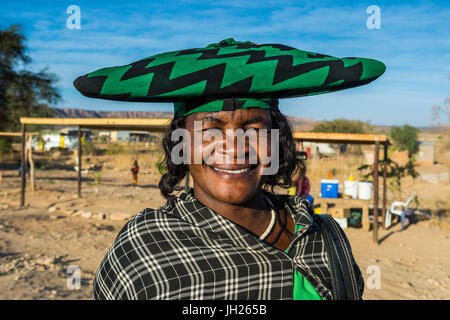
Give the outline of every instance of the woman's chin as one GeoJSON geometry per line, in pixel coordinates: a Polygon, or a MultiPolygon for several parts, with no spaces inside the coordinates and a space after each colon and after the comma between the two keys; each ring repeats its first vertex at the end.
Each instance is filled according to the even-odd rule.
{"type": "Polygon", "coordinates": [[[225,183],[217,183],[210,191],[213,195],[213,197],[219,201],[224,203],[235,204],[239,204],[244,203],[248,201],[257,193],[260,188],[255,188],[256,184],[234,183],[235,184],[225,183]]]}
{"type": "Polygon", "coordinates": [[[195,182],[196,186],[201,189],[212,198],[223,203],[236,204],[241,204],[246,202],[253,198],[260,190],[262,185],[262,181],[261,168],[258,166],[257,168],[250,170],[229,170],[221,169],[217,170],[209,166],[204,165],[200,167],[191,167],[190,170],[195,182]]]}

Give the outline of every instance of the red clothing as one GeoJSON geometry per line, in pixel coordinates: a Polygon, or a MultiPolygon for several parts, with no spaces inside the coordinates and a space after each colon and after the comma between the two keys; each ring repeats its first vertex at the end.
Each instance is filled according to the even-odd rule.
{"type": "Polygon", "coordinates": [[[298,177],[295,181],[295,182],[297,185],[297,195],[302,195],[300,196],[304,197],[309,194],[310,190],[310,183],[308,178],[306,177],[305,177],[298,179],[298,177]]]}

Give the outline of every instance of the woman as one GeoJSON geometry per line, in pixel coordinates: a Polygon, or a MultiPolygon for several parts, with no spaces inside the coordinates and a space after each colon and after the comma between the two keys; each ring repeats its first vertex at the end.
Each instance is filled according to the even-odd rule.
{"type": "MultiPolygon", "coordinates": [[[[266,90],[262,81],[259,85],[206,86],[201,88],[201,99],[196,86],[190,86],[192,98],[175,102],[175,116],[163,140],[167,172],[162,176],[159,187],[168,202],[159,209],[146,209],[135,216],[124,226],[100,265],[94,281],[94,297],[98,299],[360,299],[363,291],[363,280],[344,233],[336,224],[314,214],[309,202],[299,196],[277,195],[274,187],[291,187],[293,173],[304,174],[304,164],[295,157],[295,147],[289,122],[280,112],[277,98],[230,98],[230,92],[238,96],[266,90]],[[178,196],[174,193],[181,189],[180,184],[189,171],[193,179],[194,188],[178,196]],[[239,131],[258,133],[258,140],[244,139],[243,145],[234,134],[229,144],[229,133],[239,131]],[[217,135],[196,142],[190,137],[200,134],[207,135],[214,131],[217,135]],[[279,163],[275,174],[268,174],[266,169],[274,163],[279,163]],[[221,90],[229,97],[222,98],[216,94],[221,90]],[[262,139],[259,132],[266,132],[270,138],[262,139]],[[173,135],[183,129],[183,135],[173,135]],[[209,150],[209,157],[205,157],[205,150],[209,150]],[[201,154],[201,161],[194,161],[201,154]],[[271,139],[277,133],[278,139],[271,139]]],[[[134,99],[138,101],[158,101],[163,88],[180,85],[175,79],[181,78],[185,81],[201,81],[200,75],[206,68],[194,73],[192,66],[201,59],[216,59],[219,67],[224,64],[222,58],[229,58],[231,62],[226,67],[239,66],[235,73],[240,79],[245,71],[242,63],[230,59],[240,57],[272,61],[275,55],[266,50],[276,50],[278,66],[292,65],[288,55],[300,52],[309,64],[306,69],[323,68],[322,62],[329,65],[330,90],[337,90],[365,83],[381,74],[379,70],[363,80],[363,70],[354,81],[337,81],[335,72],[338,64],[327,56],[308,53],[281,45],[263,45],[227,39],[200,49],[191,49],[148,58],[125,67],[98,71],[76,80],[75,85],[86,96],[113,99],[134,99]],[[135,77],[141,79],[153,72],[145,94],[138,97],[130,87],[128,95],[124,95],[123,86],[118,90],[109,90],[114,82],[131,80],[135,77]],[[187,54],[191,60],[188,68],[191,73],[175,71],[174,64],[163,59],[186,59],[187,54]],[[166,77],[169,69],[178,76],[166,77]],[[158,62],[162,58],[166,63],[158,62]]],[[[314,79],[307,81],[303,78],[291,88],[282,92],[289,95],[312,90],[314,79]]],[[[283,68],[281,75],[275,72],[272,84],[296,77],[291,69],[283,68]]],[[[219,68],[211,67],[204,76],[209,79],[216,79],[219,68]]],[[[224,74],[219,82],[231,82],[224,74]]],[[[323,87],[317,84],[316,91],[323,91],[323,87]]],[[[172,98],[180,94],[177,88],[172,98]]],[[[351,77],[344,72],[341,78],[351,77]]]]}

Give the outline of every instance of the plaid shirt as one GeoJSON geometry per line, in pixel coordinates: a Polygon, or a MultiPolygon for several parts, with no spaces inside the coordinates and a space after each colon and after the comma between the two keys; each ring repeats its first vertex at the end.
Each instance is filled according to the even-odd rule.
{"type": "MultiPolygon", "coordinates": [[[[94,298],[99,299],[248,299],[256,300],[267,299],[292,299],[293,291],[293,269],[298,270],[315,288],[322,297],[330,301],[333,297],[328,260],[318,222],[308,201],[298,196],[275,195],[267,194],[277,208],[283,207],[292,216],[295,223],[303,225],[296,233],[286,253],[262,241],[255,235],[205,206],[193,197],[191,188],[190,193],[175,197],[173,202],[168,202],[158,210],[146,209],[132,218],[122,229],[101,263],[94,279],[94,298]]],[[[358,265],[354,264],[361,296],[364,284],[358,265]]]]}

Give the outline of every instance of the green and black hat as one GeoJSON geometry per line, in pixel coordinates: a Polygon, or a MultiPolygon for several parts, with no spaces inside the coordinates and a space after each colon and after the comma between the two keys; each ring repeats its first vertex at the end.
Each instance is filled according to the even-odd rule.
{"type": "Polygon", "coordinates": [[[127,65],[100,69],[78,78],[74,82],[75,88],[87,97],[114,100],[144,102],[173,102],[175,107],[175,116],[185,116],[195,112],[220,111],[250,108],[278,108],[278,98],[297,97],[331,92],[367,84],[382,75],[387,67],[381,62],[373,59],[349,57],[341,58],[300,50],[280,44],[258,44],[248,41],[240,42],[230,38],[204,47],[157,54],[127,65]]]}

